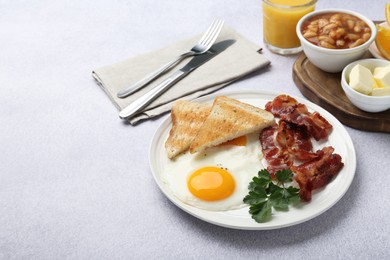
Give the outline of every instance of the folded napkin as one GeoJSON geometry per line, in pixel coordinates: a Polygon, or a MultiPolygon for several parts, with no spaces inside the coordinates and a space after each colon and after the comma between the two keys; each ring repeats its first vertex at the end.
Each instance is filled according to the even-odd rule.
{"type": "MultiPolygon", "coordinates": [[[[143,120],[149,119],[163,114],[170,111],[172,103],[179,98],[189,100],[214,92],[233,82],[266,66],[270,63],[265,57],[258,52],[258,47],[240,35],[234,30],[225,25],[222,30],[216,42],[220,42],[226,40],[235,40],[234,44],[230,46],[224,51],[206,63],[201,66],[177,83],[145,108],[141,113],[128,120],[133,125],[143,120]]],[[[201,34],[189,39],[184,40],[156,51],[128,59],[115,64],[96,69],[92,73],[93,76],[119,110],[124,108],[168,77],[174,71],[185,65],[191,58],[185,59],[165,74],[137,92],[125,98],[119,98],[116,96],[118,92],[164,65],[179,55],[191,49],[201,36],[201,34]]]]}

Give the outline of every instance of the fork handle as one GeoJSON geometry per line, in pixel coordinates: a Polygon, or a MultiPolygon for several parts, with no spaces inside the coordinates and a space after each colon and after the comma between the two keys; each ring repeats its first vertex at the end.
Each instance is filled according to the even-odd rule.
{"type": "Polygon", "coordinates": [[[140,110],[144,108],[148,105],[164,92],[167,90],[177,82],[188,74],[188,72],[184,72],[180,70],[179,70],[175,72],[161,83],[130,104],[130,105],[120,111],[119,116],[122,119],[128,119],[132,117],[137,114],[140,110]]]}
{"type": "Polygon", "coordinates": [[[122,98],[124,98],[132,94],[145,86],[158,77],[163,73],[184,59],[184,58],[195,55],[195,52],[191,51],[189,51],[179,56],[175,59],[158,69],[132,85],[125,89],[117,93],[117,97],[122,98]]]}

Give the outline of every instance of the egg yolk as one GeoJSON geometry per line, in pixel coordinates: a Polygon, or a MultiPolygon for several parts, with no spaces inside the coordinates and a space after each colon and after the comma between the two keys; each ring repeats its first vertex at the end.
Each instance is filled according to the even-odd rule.
{"type": "Polygon", "coordinates": [[[191,193],[198,198],[207,201],[214,201],[223,199],[229,197],[233,192],[235,188],[235,181],[231,174],[225,170],[217,167],[204,167],[199,169],[192,173],[188,181],[188,187],[191,193]]]}
{"type": "Polygon", "coordinates": [[[246,134],[242,136],[238,137],[234,139],[228,141],[220,145],[229,145],[242,146],[246,146],[247,142],[246,134]]]}

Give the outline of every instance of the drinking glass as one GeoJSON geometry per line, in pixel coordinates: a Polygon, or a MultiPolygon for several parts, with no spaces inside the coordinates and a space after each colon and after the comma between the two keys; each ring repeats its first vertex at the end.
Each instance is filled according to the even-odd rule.
{"type": "Polygon", "coordinates": [[[310,12],[314,11],[317,0],[263,0],[262,4],[263,10],[263,39],[266,47],[273,52],[283,55],[295,54],[301,51],[302,49],[301,45],[296,33],[296,26],[301,17],[310,12]]]}

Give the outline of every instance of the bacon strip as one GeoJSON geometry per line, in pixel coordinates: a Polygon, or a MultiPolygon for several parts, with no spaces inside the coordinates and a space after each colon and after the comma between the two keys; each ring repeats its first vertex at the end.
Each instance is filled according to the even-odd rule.
{"type": "Polygon", "coordinates": [[[293,165],[294,159],[302,161],[307,161],[317,157],[318,155],[312,152],[312,145],[310,137],[304,129],[284,121],[280,121],[278,125],[271,126],[263,130],[260,136],[260,140],[264,156],[268,164],[267,170],[270,172],[272,176],[279,170],[288,169],[293,165]]]}
{"type": "Polygon", "coordinates": [[[276,139],[278,143],[282,148],[287,150],[290,156],[291,161],[295,159],[302,161],[306,161],[317,157],[317,154],[312,152],[312,144],[310,138],[310,136],[304,128],[298,126],[284,121],[280,121],[279,124],[278,130],[276,135],[276,139]]]}
{"type": "Polygon", "coordinates": [[[300,187],[300,196],[302,200],[306,201],[310,201],[312,196],[312,191],[323,187],[327,185],[338,173],[342,168],[344,164],[342,163],[340,154],[333,154],[334,148],[329,146],[324,148],[321,150],[317,151],[318,157],[308,162],[302,164],[298,166],[292,166],[291,170],[296,173],[295,178],[300,187]]]}
{"type": "Polygon", "coordinates": [[[299,104],[298,101],[291,97],[287,95],[280,95],[276,97],[275,96],[274,100],[270,101],[265,105],[265,109],[270,112],[275,116],[278,117],[282,117],[280,116],[292,113],[296,106],[299,104]]]}
{"type": "Polygon", "coordinates": [[[265,128],[262,132],[260,136],[260,142],[262,146],[262,150],[265,158],[268,164],[267,170],[268,170],[272,177],[274,177],[274,174],[279,170],[285,169],[289,169],[292,164],[288,155],[287,151],[280,148],[275,141],[275,134],[277,131],[278,127],[277,123],[276,125],[265,128]]]}
{"type": "Polygon", "coordinates": [[[287,95],[278,95],[274,100],[270,101],[265,105],[265,109],[281,119],[288,122],[296,124],[296,125],[305,127],[307,130],[317,141],[323,139],[327,139],[332,130],[332,126],[326,119],[321,116],[318,112],[310,113],[305,105],[297,102],[295,99],[287,95]]]}

